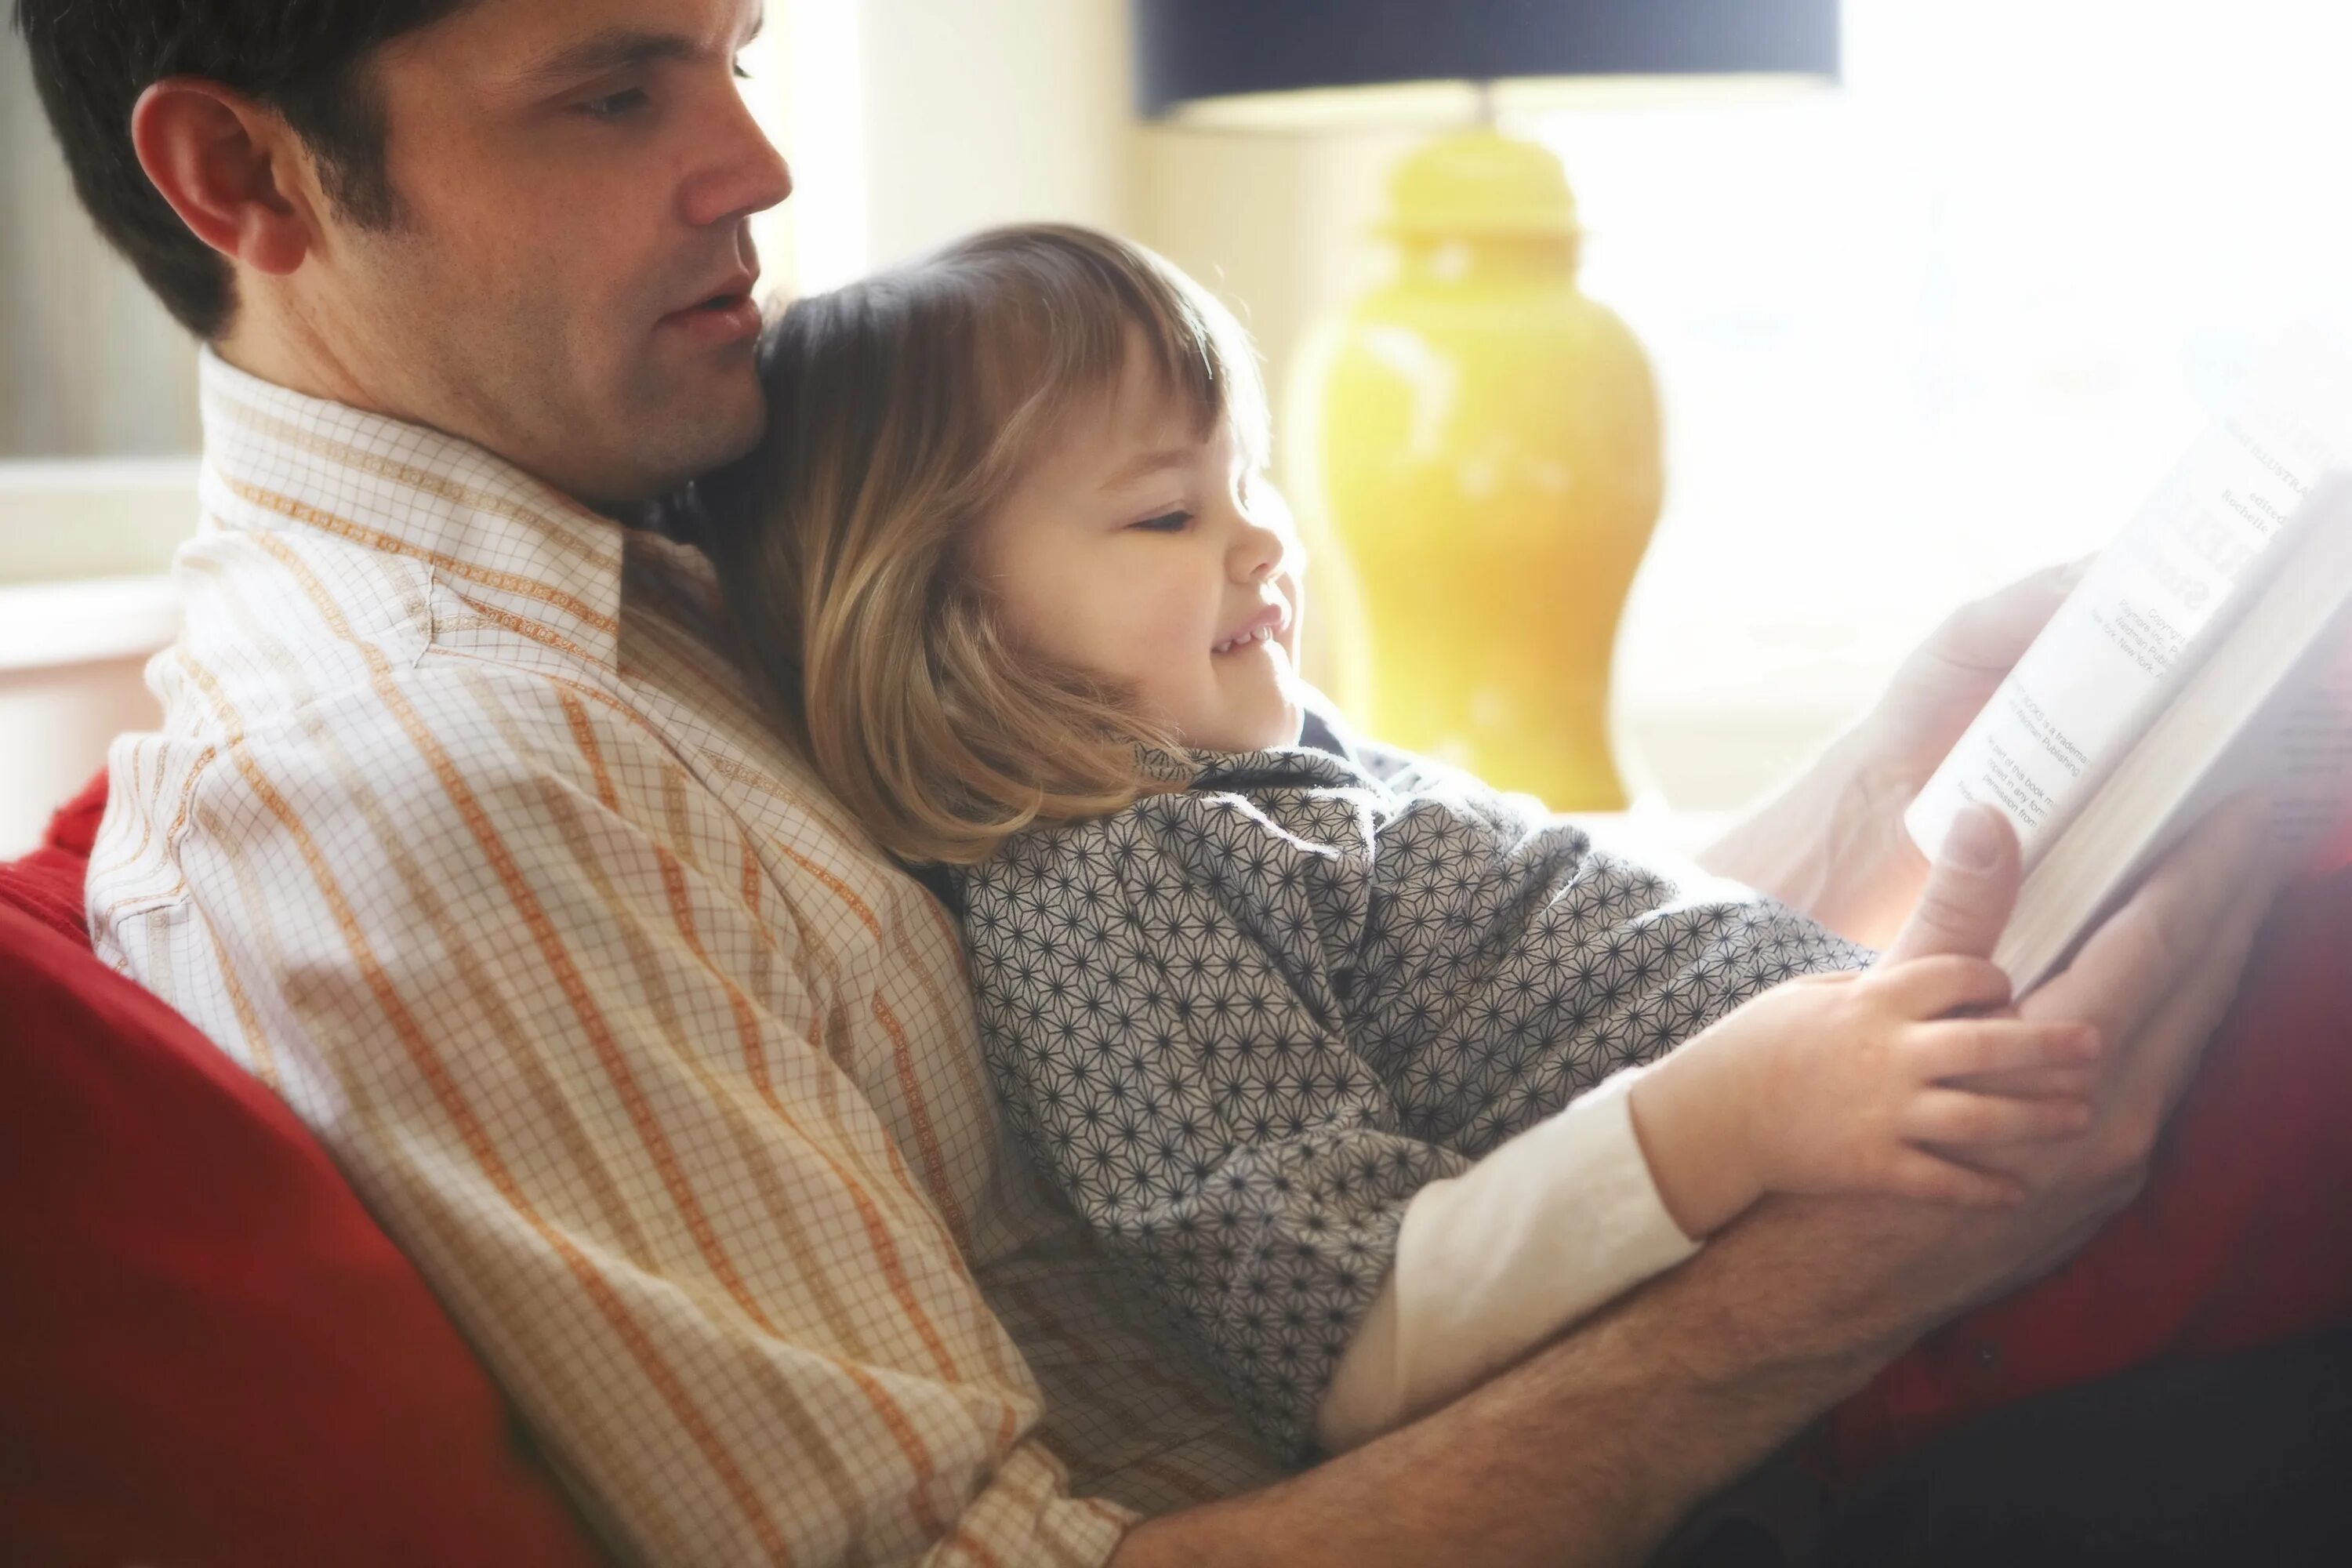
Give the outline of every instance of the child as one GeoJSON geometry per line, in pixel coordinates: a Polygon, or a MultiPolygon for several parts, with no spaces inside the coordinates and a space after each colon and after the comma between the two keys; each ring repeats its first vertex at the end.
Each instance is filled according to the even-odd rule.
{"type": "Polygon", "coordinates": [[[1650,868],[1461,773],[1354,742],[1296,678],[1304,563],[1280,499],[1264,479],[1265,416],[1251,350],[1232,318],[1193,283],[1139,247],[1073,227],[1000,229],[789,310],[761,346],[772,426],[761,450],[698,488],[699,527],[788,736],[886,849],[943,878],[962,917],[988,1063],[1025,1146],[1106,1245],[1205,1348],[1256,1426],[1288,1452],[1356,1440],[1461,1392],[1592,1307],[1680,1259],[1765,1193],[1875,1192],[1990,1206],[2022,1195],[1969,1160],[1982,1145],[2065,1136],[2087,1122],[2081,1085],[2100,1044],[2084,1026],[2020,1021],[1997,968],[1952,954],[1865,969],[1874,955],[1769,899],[1684,866],[1650,868]],[[2036,1093],[1981,1093],[1969,1075],[2020,1068],[2036,1093]]]}

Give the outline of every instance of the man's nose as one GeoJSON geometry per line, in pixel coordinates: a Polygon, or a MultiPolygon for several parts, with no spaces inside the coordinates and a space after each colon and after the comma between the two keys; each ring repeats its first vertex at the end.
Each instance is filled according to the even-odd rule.
{"type": "Polygon", "coordinates": [[[765,136],[739,96],[730,93],[730,107],[702,148],[703,164],[687,184],[683,195],[685,219],[698,227],[741,218],[782,203],[794,188],[788,163],[765,136]]]}

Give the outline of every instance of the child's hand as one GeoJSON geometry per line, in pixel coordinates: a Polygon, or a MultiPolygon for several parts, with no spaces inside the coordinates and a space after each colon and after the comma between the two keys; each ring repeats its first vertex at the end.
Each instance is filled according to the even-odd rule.
{"type": "Polygon", "coordinates": [[[1798,978],[1757,996],[1685,1043],[1635,1084],[1632,1105],[1635,1128],[1669,1213],[1694,1237],[1718,1228],[1764,1193],[1874,1193],[1979,1206],[2006,1206],[2025,1195],[2015,1181],[1972,1168],[1957,1156],[1972,1146],[2065,1137],[2088,1125],[2088,1101],[2054,1089],[2099,1052],[2097,1034],[2084,1024],[2021,1022],[2008,1007],[2008,977],[1983,958],[1936,954],[1862,971],[1798,978]],[[1968,1087],[1972,1078],[2032,1070],[2048,1091],[2030,1098],[1968,1087]],[[1949,1017],[1959,1008],[1998,1010],[1949,1017]]]}

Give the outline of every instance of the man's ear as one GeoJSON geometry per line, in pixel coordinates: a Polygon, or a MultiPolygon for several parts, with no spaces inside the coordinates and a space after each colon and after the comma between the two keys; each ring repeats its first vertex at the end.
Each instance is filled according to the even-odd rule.
{"type": "Polygon", "coordinates": [[[152,83],[140,96],[130,117],[132,145],[145,174],[193,234],[226,258],[267,274],[292,273],[314,245],[313,211],[304,185],[305,167],[291,130],[278,114],[217,82],[199,78],[173,78],[152,83]]]}

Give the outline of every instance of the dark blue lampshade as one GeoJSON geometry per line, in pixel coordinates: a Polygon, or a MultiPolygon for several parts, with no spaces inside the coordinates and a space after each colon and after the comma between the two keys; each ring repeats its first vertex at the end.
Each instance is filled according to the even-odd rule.
{"type": "Polygon", "coordinates": [[[1155,119],[1189,101],[1243,94],[1435,80],[1491,80],[1531,77],[1785,75],[1836,79],[1839,63],[1837,0],[1133,0],[1139,108],[1155,119]]]}

